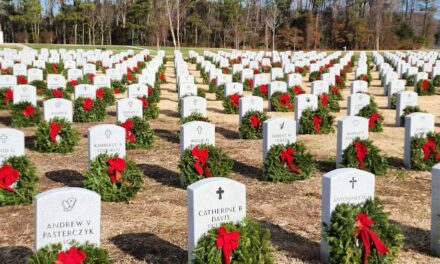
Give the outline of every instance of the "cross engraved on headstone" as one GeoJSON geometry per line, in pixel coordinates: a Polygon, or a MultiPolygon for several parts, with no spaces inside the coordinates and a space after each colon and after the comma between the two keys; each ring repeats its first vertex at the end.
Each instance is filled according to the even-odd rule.
{"type": "Polygon", "coordinates": [[[359,120],[353,120],[353,123],[352,123],[354,127],[357,127],[359,124],[359,120]]]}
{"type": "Polygon", "coordinates": [[[222,200],[222,195],[224,192],[224,191],[220,186],[219,189],[215,192],[219,195],[218,199],[221,200],[222,200]]]}
{"type": "Polygon", "coordinates": [[[6,143],[7,138],[8,139],[7,135],[3,134],[0,136],[0,140],[1,140],[3,144],[6,143]]]}
{"type": "Polygon", "coordinates": [[[59,108],[61,106],[61,102],[56,102],[55,105],[56,108],[59,108]]]}
{"type": "Polygon", "coordinates": [[[203,128],[200,126],[198,126],[197,129],[198,134],[200,135],[202,132],[203,128]]]}
{"type": "Polygon", "coordinates": [[[354,177],[352,177],[352,179],[348,182],[352,184],[352,189],[354,189],[354,184],[357,183],[357,179],[356,181],[354,177]]]}
{"type": "Polygon", "coordinates": [[[197,99],[194,99],[193,102],[194,106],[198,105],[197,104],[197,99]]]}
{"type": "Polygon", "coordinates": [[[283,121],[280,125],[280,129],[283,130],[285,123],[283,121]]]}
{"type": "Polygon", "coordinates": [[[111,135],[111,131],[110,130],[106,130],[105,133],[107,139],[109,139],[111,135]]]}
{"type": "Polygon", "coordinates": [[[128,105],[131,109],[133,105],[133,102],[130,101],[128,104],[128,105]]]}

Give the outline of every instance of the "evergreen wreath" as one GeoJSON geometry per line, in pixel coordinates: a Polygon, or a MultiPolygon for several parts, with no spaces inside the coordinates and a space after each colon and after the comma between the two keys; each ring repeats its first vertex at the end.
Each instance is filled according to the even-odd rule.
{"type": "Polygon", "coordinates": [[[292,88],[288,89],[289,95],[290,93],[292,97],[294,97],[301,94],[305,94],[305,90],[300,86],[298,85],[294,85],[292,88]]]}
{"type": "Polygon", "coordinates": [[[38,106],[35,106],[28,102],[22,102],[12,106],[11,113],[12,126],[20,128],[21,127],[29,127],[37,125],[40,122],[41,118],[41,112],[38,106]]]}
{"type": "Polygon", "coordinates": [[[241,82],[241,72],[235,72],[237,73],[233,74],[233,82],[241,82]]]}
{"type": "Polygon", "coordinates": [[[180,173],[180,177],[182,186],[185,187],[199,180],[209,177],[229,177],[230,171],[232,168],[234,162],[230,159],[228,155],[219,148],[211,145],[206,145],[202,144],[185,150],[180,158],[178,166],[180,173]]]}
{"type": "Polygon", "coordinates": [[[313,71],[315,72],[311,72],[309,75],[309,82],[312,82],[317,80],[321,80],[322,76],[321,78],[322,73],[319,71],[313,71]]]}
{"type": "Polygon", "coordinates": [[[403,109],[403,113],[400,117],[400,126],[403,127],[405,126],[405,117],[410,114],[412,113],[419,112],[427,112],[422,110],[421,110],[419,106],[406,106],[404,110],[403,109]]]}
{"type": "Polygon", "coordinates": [[[154,119],[158,118],[159,114],[159,109],[156,102],[150,102],[148,97],[147,96],[144,96],[136,98],[142,101],[143,113],[143,118],[147,120],[154,119]]]}
{"type": "Polygon", "coordinates": [[[406,76],[406,86],[414,86],[415,80],[415,75],[409,75],[411,76],[406,76]]]}
{"type": "Polygon", "coordinates": [[[307,72],[307,68],[305,67],[296,66],[295,69],[295,73],[301,74],[302,76],[306,76],[307,72]]]}
{"type": "Polygon", "coordinates": [[[47,153],[51,152],[64,153],[72,152],[77,144],[79,139],[78,132],[73,129],[70,122],[63,118],[52,118],[49,122],[41,121],[36,131],[36,137],[34,141],[34,149],[39,152],[47,153]]]}
{"type": "Polygon", "coordinates": [[[36,169],[34,165],[26,156],[13,156],[5,160],[0,168],[0,206],[15,205],[20,205],[31,204],[33,199],[37,192],[37,187],[38,177],[36,174],[36,169]]]}
{"type": "Polygon", "coordinates": [[[237,224],[231,223],[224,223],[218,228],[214,228],[210,230],[203,236],[199,240],[193,252],[195,259],[190,263],[197,264],[203,264],[207,263],[212,264],[239,263],[248,263],[271,264],[275,263],[273,257],[274,250],[270,243],[270,231],[262,226],[259,222],[246,218],[237,224]]]}
{"type": "Polygon", "coordinates": [[[91,73],[88,73],[84,75],[82,79],[77,80],[77,84],[93,84],[93,80],[95,75],[91,73]]]}
{"type": "Polygon", "coordinates": [[[268,99],[268,86],[265,84],[257,86],[253,90],[253,95],[255,96],[259,96],[266,100],[268,99]]]}
{"type": "Polygon", "coordinates": [[[337,88],[340,89],[344,89],[346,87],[345,84],[345,76],[341,76],[337,75],[335,77],[335,83],[337,88]]]}
{"type": "Polygon", "coordinates": [[[338,100],[335,99],[335,97],[326,93],[324,93],[318,96],[318,104],[322,107],[327,109],[332,112],[339,112],[340,110],[340,108],[338,100]]]}
{"type": "Polygon", "coordinates": [[[251,78],[247,79],[245,79],[243,85],[243,90],[246,91],[252,91],[253,87],[253,79],[251,78]]]}
{"type": "Polygon", "coordinates": [[[197,88],[197,96],[204,98],[206,97],[206,93],[204,89],[201,88],[197,88]]]}
{"type": "Polygon", "coordinates": [[[0,91],[0,109],[9,109],[13,104],[13,90],[10,88],[1,88],[0,91]]]}
{"type": "Polygon", "coordinates": [[[270,73],[272,67],[268,65],[264,65],[266,66],[261,66],[260,71],[263,73],[270,73]]]}
{"type": "Polygon", "coordinates": [[[154,140],[154,133],[147,122],[147,121],[139,117],[133,117],[128,119],[124,122],[118,122],[117,125],[122,126],[125,130],[126,134],[126,149],[136,149],[140,148],[145,149],[152,147],[154,140]]]}
{"type": "Polygon", "coordinates": [[[374,264],[393,263],[403,243],[403,235],[397,226],[389,221],[389,213],[384,212],[384,207],[379,199],[370,199],[361,204],[354,205],[345,203],[337,205],[331,216],[331,222],[330,226],[324,225],[324,239],[328,242],[329,248],[329,262],[337,264],[342,263],[363,263],[374,264]],[[370,242],[370,238],[372,239],[369,254],[366,254],[366,249],[362,237],[368,236],[365,242],[370,242]],[[376,234],[378,239],[378,243],[371,237],[372,233],[376,234]]]}
{"type": "Polygon", "coordinates": [[[330,114],[328,110],[322,107],[318,106],[316,110],[309,108],[303,111],[302,115],[300,119],[300,123],[299,134],[328,134],[334,131],[333,125],[334,121],[334,117],[330,114]]]}
{"type": "Polygon", "coordinates": [[[59,89],[47,89],[45,92],[45,100],[46,100],[54,98],[63,98],[69,100],[70,100],[71,95],[70,94],[68,91],[62,88],[57,88],[59,89]]]}
{"type": "Polygon", "coordinates": [[[96,99],[104,102],[106,106],[110,106],[115,104],[115,97],[113,92],[110,88],[104,87],[103,87],[96,90],[96,99]]]}
{"type": "Polygon", "coordinates": [[[105,250],[87,242],[83,244],[80,244],[76,242],[72,242],[70,248],[64,251],[62,249],[62,244],[51,244],[44,247],[35,252],[28,261],[28,264],[35,264],[70,263],[93,264],[111,264],[112,262],[109,257],[108,253],[105,250]],[[81,260],[81,262],[73,262],[76,261],[81,260]]]}
{"type": "Polygon", "coordinates": [[[390,104],[390,109],[396,109],[397,103],[397,93],[395,93],[391,95],[390,104]]]}
{"type": "Polygon", "coordinates": [[[74,103],[74,110],[73,121],[82,123],[87,122],[96,122],[104,120],[106,116],[106,103],[102,100],[92,100],[94,99],[79,97],[74,103]]]}
{"type": "Polygon", "coordinates": [[[37,93],[38,95],[42,95],[45,94],[45,93],[47,89],[47,85],[45,81],[39,80],[35,80],[31,82],[30,81],[30,85],[35,86],[36,88],[37,93]]]}
{"type": "Polygon", "coordinates": [[[380,149],[373,145],[372,141],[368,139],[364,139],[356,138],[343,152],[341,166],[351,168],[356,168],[370,172],[376,175],[384,175],[388,167],[389,167],[387,159],[381,152],[380,149]]]}
{"type": "Polygon", "coordinates": [[[427,80],[419,80],[417,83],[416,88],[416,92],[421,96],[430,95],[434,95],[436,91],[435,92],[435,88],[431,81],[427,80]]]}
{"type": "Polygon", "coordinates": [[[424,136],[417,136],[411,138],[411,149],[410,153],[411,165],[411,169],[423,171],[431,170],[432,167],[440,161],[440,157],[439,153],[440,147],[440,133],[435,133],[431,132],[424,136]]]}
{"type": "Polygon", "coordinates": [[[78,85],[78,84],[77,80],[70,80],[72,81],[68,81],[66,85],[66,91],[70,93],[73,93],[75,89],[76,85],[78,85]]]}
{"type": "Polygon", "coordinates": [[[435,87],[439,87],[440,85],[440,75],[435,75],[437,76],[434,76],[432,83],[435,87]]]}
{"type": "Polygon", "coordinates": [[[294,110],[294,96],[287,92],[275,92],[271,97],[270,101],[271,109],[272,111],[279,112],[293,112],[294,110]]]}
{"type": "Polygon", "coordinates": [[[211,93],[215,93],[216,92],[217,84],[216,79],[212,79],[209,83],[209,90],[207,90],[211,93]]]}
{"type": "Polygon", "coordinates": [[[224,84],[217,86],[216,90],[215,94],[216,92],[216,100],[218,100],[222,101],[224,98],[225,84],[224,84]]]}
{"type": "Polygon", "coordinates": [[[382,125],[384,120],[384,117],[380,114],[378,110],[377,105],[373,100],[372,102],[361,109],[357,115],[369,119],[369,131],[372,132],[379,132],[383,131],[382,125]]]}
{"type": "Polygon", "coordinates": [[[181,118],[180,123],[180,125],[193,121],[199,121],[210,122],[209,118],[204,116],[201,114],[197,112],[194,112],[184,118],[181,118]]]}
{"type": "Polygon", "coordinates": [[[368,82],[368,86],[370,86],[370,85],[372,78],[370,74],[369,73],[367,74],[362,74],[355,79],[358,80],[362,80],[368,82]]]}
{"type": "Polygon", "coordinates": [[[340,90],[341,89],[336,86],[331,86],[330,89],[330,96],[334,98],[332,99],[339,100],[337,101],[343,100],[343,97],[340,91],[340,90]]]}
{"type": "Polygon", "coordinates": [[[266,113],[265,112],[255,111],[249,111],[243,116],[241,124],[239,128],[240,133],[243,139],[262,139],[263,135],[263,124],[268,118],[266,113]]]}
{"type": "Polygon", "coordinates": [[[312,156],[308,151],[303,143],[297,141],[296,143],[273,145],[268,152],[264,162],[264,166],[263,179],[267,181],[278,182],[288,182],[307,179],[310,177],[315,170],[315,163],[312,156]]]}
{"type": "Polygon", "coordinates": [[[135,162],[131,160],[121,158],[116,155],[100,154],[91,162],[88,170],[84,175],[83,187],[101,194],[100,195],[102,200],[112,202],[127,201],[135,196],[137,192],[142,189],[144,175],[137,166],[135,162]]]}
{"type": "Polygon", "coordinates": [[[45,70],[47,74],[61,74],[64,70],[64,63],[60,62],[62,63],[46,63],[46,65],[45,70]]]}
{"type": "Polygon", "coordinates": [[[126,85],[121,81],[115,80],[111,80],[111,88],[114,92],[114,94],[123,93],[126,91],[126,85]]]}
{"type": "Polygon", "coordinates": [[[17,76],[16,77],[18,86],[19,85],[21,85],[28,84],[27,77],[23,75],[19,75],[17,76]]]}
{"type": "Polygon", "coordinates": [[[154,88],[148,85],[148,99],[150,103],[158,103],[160,100],[161,91],[159,87],[160,86],[155,86],[154,88]]]}
{"type": "Polygon", "coordinates": [[[223,106],[225,110],[226,114],[237,114],[239,110],[239,102],[241,95],[240,95],[237,93],[230,95],[227,97],[223,99],[223,106]]]}

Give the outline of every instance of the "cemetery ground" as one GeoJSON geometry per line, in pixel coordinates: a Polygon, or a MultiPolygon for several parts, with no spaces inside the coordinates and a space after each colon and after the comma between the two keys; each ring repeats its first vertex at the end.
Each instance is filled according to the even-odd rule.
{"type": "MultiPolygon", "coordinates": [[[[173,64],[170,59],[167,64],[166,76],[168,83],[161,85],[160,117],[150,122],[156,136],[154,148],[147,150],[127,150],[128,157],[134,160],[145,174],[144,190],[128,203],[102,203],[101,230],[101,246],[109,251],[111,258],[117,263],[185,263],[187,259],[187,214],[186,191],[180,185],[177,165],[179,158],[179,141],[176,134],[179,128],[179,118],[177,114],[177,97],[173,64]]],[[[319,263],[319,256],[321,197],[321,178],[323,174],[333,169],[336,157],[336,133],[325,135],[298,135],[298,141],[304,142],[318,163],[318,169],[310,179],[286,184],[276,184],[262,181],[262,140],[240,140],[238,132],[238,115],[225,115],[221,101],[215,101],[215,95],[207,93],[208,118],[216,125],[216,145],[226,150],[235,162],[231,177],[247,186],[247,215],[260,221],[272,234],[271,241],[275,248],[275,258],[278,263],[319,263]]],[[[405,236],[405,243],[396,263],[438,263],[439,259],[429,256],[431,180],[431,172],[419,172],[403,169],[404,128],[395,127],[395,110],[386,109],[387,99],[383,94],[383,89],[378,78],[378,73],[374,71],[372,84],[369,89],[385,118],[383,133],[370,133],[369,137],[389,158],[392,167],[385,176],[376,178],[376,195],[381,198],[394,223],[398,224],[405,236]]],[[[35,128],[25,128],[27,155],[37,166],[40,192],[62,186],[81,186],[82,174],[87,170],[87,130],[93,123],[79,124],[75,122],[74,126],[81,134],[79,145],[72,154],[41,154],[31,149],[35,128]]],[[[34,239],[33,226],[34,217],[33,206],[8,206],[0,208],[1,229],[0,236],[0,263],[23,263],[30,254],[34,239]]],[[[418,97],[421,109],[440,116],[440,95],[426,97],[418,97]]],[[[203,84],[199,73],[192,64],[190,73],[196,77],[197,85],[207,91],[209,86],[203,84]]],[[[1,128],[11,123],[7,110],[0,112],[1,128]]],[[[114,106],[108,110],[110,115],[103,123],[116,123],[116,110],[114,106]]],[[[346,115],[346,99],[341,104],[341,112],[336,113],[337,118],[346,115]]],[[[293,113],[280,113],[270,112],[269,117],[280,116],[293,118],[293,113]]],[[[344,99],[349,92],[350,81],[354,79],[354,73],[349,73],[347,87],[344,91],[344,99]]],[[[306,91],[310,92],[310,85],[307,81],[306,91]]],[[[436,117],[437,127],[440,119],[436,117]]],[[[126,95],[117,95],[120,99],[126,95]]],[[[264,105],[267,111],[267,100],[264,105]]]]}

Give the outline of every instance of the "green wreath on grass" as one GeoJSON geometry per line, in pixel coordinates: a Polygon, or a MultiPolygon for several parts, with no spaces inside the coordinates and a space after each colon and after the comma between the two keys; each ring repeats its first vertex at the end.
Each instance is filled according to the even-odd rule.
{"type": "Polygon", "coordinates": [[[329,262],[334,264],[345,263],[355,263],[359,264],[364,263],[365,253],[366,249],[359,234],[364,234],[371,237],[370,231],[374,232],[383,246],[387,247],[387,252],[382,254],[375,243],[371,243],[371,247],[368,258],[368,264],[374,264],[393,263],[403,243],[403,235],[397,226],[389,221],[389,213],[384,212],[384,207],[379,199],[368,199],[365,203],[355,205],[346,203],[337,205],[331,216],[331,224],[328,226],[324,223],[324,238],[327,242],[329,246],[329,262]]]}
{"type": "Polygon", "coordinates": [[[361,109],[357,115],[365,118],[369,119],[369,131],[372,132],[379,132],[383,131],[382,125],[384,120],[384,117],[380,114],[378,110],[377,105],[373,100],[372,102],[361,109]]]}
{"type": "Polygon", "coordinates": [[[287,92],[275,92],[271,97],[270,101],[271,109],[272,111],[279,112],[293,112],[294,110],[294,96],[291,96],[291,94],[287,92]]]}
{"type": "Polygon", "coordinates": [[[255,96],[259,96],[266,100],[268,99],[268,86],[265,84],[257,86],[253,90],[253,95],[255,96]]]}
{"type": "Polygon", "coordinates": [[[264,162],[264,166],[263,179],[267,181],[278,182],[290,182],[292,181],[308,179],[316,169],[314,160],[312,156],[301,142],[296,142],[296,143],[273,145],[268,152],[264,162]]]}
{"type": "Polygon", "coordinates": [[[216,92],[217,84],[216,79],[214,79],[209,82],[209,87],[208,91],[211,93],[215,93],[216,92]]]}
{"type": "Polygon", "coordinates": [[[136,98],[142,101],[143,113],[143,118],[147,120],[154,119],[158,118],[159,114],[159,109],[156,102],[150,102],[148,97],[147,96],[144,96],[136,98]]]}
{"type": "Polygon", "coordinates": [[[30,81],[30,85],[35,86],[38,95],[42,95],[46,93],[47,87],[47,85],[45,81],[39,80],[35,80],[31,82],[30,81]]]}
{"type": "Polygon", "coordinates": [[[340,90],[341,89],[336,86],[331,86],[330,89],[330,96],[334,98],[332,99],[339,100],[337,101],[343,100],[343,97],[340,91],[340,90]]]}
{"type": "Polygon", "coordinates": [[[16,104],[11,107],[11,114],[12,126],[15,127],[21,128],[22,127],[31,127],[36,125],[40,122],[41,118],[41,112],[38,106],[35,106],[28,102],[23,102],[16,104]]]}
{"type": "Polygon", "coordinates": [[[15,205],[20,205],[31,204],[33,199],[37,192],[37,187],[38,177],[36,174],[36,168],[26,156],[13,156],[5,160],[0,168],[1,173],[0,178],[0,206],[15,205]]]}
{"type": "Polygon", "coordinates": [[[263,124],[268,118],[267,114],[265,112],[255,111],[249,111],[243,116],[241,124],[239,128],[240,133],[243,139],[262,139],[263,135],[263,124]]]}
{"type": "Polygon", "coordinates": [[[243,85],[243,90],[246,91],[252,91],[253,87],[253,79],[251,78],[247,79],[245,79],[243,85]]]}
{"type": "Polygon", "coordinates": [[[126,141],[126,148],[129,149],[140,149],[138,148],[147,149],[153,147],[154,137],[154,133],[147,122],[147,121],[139,117],[133,117],[128,119],[124,122],[118,122],[117,124],[125,129],[126,141]]]}
{"type": "Polygon", "coordinates": [[[440,85],[440,75],[436,75],[433,79],[432,83],[435,87],[439,87],[440,85]]]}
{"type": "Polygon", "coordinates": [[[46,100],[54,98],[61,98],[70,100],[71,94],[66,90],[62,88],[57,88],[59,89],[47,89],[44,95],[46,100]]]}
{"type": "Polygon", "coordinates": [[[115,104],[115,97],[113,92],[112,89],[111,89],[107,87],[101,87],[96,90],[96,99],[99,100],[103,101],[106,105],[106,106],[110,106],[115,104]]]}
{"type": "Polygon", "coordinates": [[[317,80],[321,80],[322,79],[321,75],[322,77],[322,73],[319,71],[313,71],[315,72],[311,72],[309,75],[309,82],[312,82],[317,80]]]}
{"type": "Polygon", "coordinates": [[[362,80],[367,82],[369,87],[372,80],[372,75],[371,77],[370,73],[366,73],[368,74],[362,74],[355,79],[358,80],[362,80]]]}
{"type": "Polygon", "coordinates": [[[116,155],[100,154],[91,162],[88,171],[84,174],[83,187],[99,193],[102,200],[112,202],[127,201],[135,196],[137,192],[142,189],[144,175],[137,166],[134,161],[127,159],[120,158],[116,155]]]}
{"type": "Polygon", "coordinates": [[[300,119],[300,123],[299,134],[328,134],[334,131],[333,125],[334,121],[334,116],[330,115],[329,110],[319,106],[316,110],[309,108],[303,111],[302,115],[300,119]]]}
{"type": "Polygon", "coordinates": [[[106,116],[106,103],[102,100],[92,100],[94,99],[79,97],[74,103],[74,108],[73,121],[82,123],[87,122],[96,122],[104,120],[106,116]]]}
{"type": "Polygon", "coordinates": [[[411,148],[410,155],[411,165],[411,169],[422,171],[426,171],[430,170],[436,164],[440,162],[440,156],[439,152],[440,148],[440,133],[435,133],[431,132],[424,136],[417,136],[411,138],[411,148]]]}
{"type": "Polygon", "coordinates": [[[224,84],[217,86],[216,90],[215,94],[216,92],[216,100],[218,100],[222,101],[224,98],[225,84],[224,84]]]}
{"type": "Polygon", "coordinates": [[[416,92],[421,96],[430,95],[434,95],[436,91],[434,86],[431,81],[427,80],[419,80],[417,83],[416,88],[416,92]]]}
{"type": "Polygon", "coordinates": [[[199,145],[192,148],[186,149],[182,154],[179,161],[178,166],[180,173],[180,177],[182,186],[185,187],[199,180],[209,177],[228,177],[232,168],[234,162],[230,159],[228,155],[219,148],[211,145],[199,145]]]}
{"type": "Polygon", "coordinates": [[[123,93],[126,91],[126,85],[121,81],[115,80],[111,80],[111,89],[112,89],[114,94],[123,93]]]}
{"type": "Polygon", "coordinates": [[[73,129],[70,122],[63,118],[52,118],[49,122],[41,121],[36,131],[34,143],[34,149],[39,152],[48,153],[52,152],[61,153],[67,153],[73,151],[78,142],[79,138],[78,132],[73,129]]]}
{"type": "Polygon", "coordinates": [[[400,126],[403,127],[405,126],[405,117],[410,114],[412,113],[419,112],[427,112],[422,110],[421,110],[419,106],[406,106],[404,110],[403,109],[403,113],[400,117],[400,126]]]}
{"type": "Polygon", "coordinates": [[[380,149],[373,145],[372,141],[368,139],[364,139],[356,138],[343,152],[341,166],[351,168],[356,168],[367,171],[379,176],[384,175],[389,166],[387,159],[381,152],[380,149]]]}
{"type": "Polygon", "coordinates": [[[0,91],[0,109],[9,109],[13,104],[13,90],[10,88],[1,88],[0,91]]]}
{"type": "Polygon", "coordinates": [[[225,252],[231,256],[230,263],[247,263],[270,264],[275,263],[273,256],[274,250],[270,243],[270,231],[262,226],[259,222],[246,218],[236,224],[232,223],[224,223],[218,228],[212,228],[203,236],[199,240],[195,248],[192,252],[195,258],[191,263],[196,264],[203,264],[207,263],[214,264],[224,264],[225,252]],[[228,240],[229,244],[222,247],[218,245],[217,241],[224,241],[225,236],[232,239],[228,240]]]}
{"type": "Polygon", "coordinates": [[[239,110],[239,102],[241,95],[240,95],[237,93],[230,95],[227,97],[223,99],[223,104],[222,104],[225,110],[226,114],[237,114],[239,110]]]}
{"type": "Polygon", "coordinates": [[[80,244],[76,242],[72,242],[70,248],[63,251],[61,244],[51,244],[44,247],[35,252],[28,261],[28,264],[41,264],[64,263],[70,263],[93,264],[111,264],[112,262],[108,254],[105,250],[87,242],[83,244],[80,244]],[[76,261],[81,260],[81,262],[73,262],[76,261]]]}
{"type": "Polygon", "coordinates": [[[318,102],[319,106],[327,109],[331,112],[339,112],[340,110],[340,108],[338,100],[333,96],[326,93],[324,93],[318,96],[318,102]]]}
{"type": "Polygon", "coordinates": [[[413,74],[414,75],[406,76],[406,86],[414,86],[415,81],[415,77],[417,77],[413,74]]]}

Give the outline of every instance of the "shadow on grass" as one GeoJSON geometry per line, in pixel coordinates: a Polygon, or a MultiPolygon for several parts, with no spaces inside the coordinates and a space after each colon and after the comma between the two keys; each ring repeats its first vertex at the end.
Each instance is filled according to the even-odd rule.
{"type": "Polygon", "coordinates": [[[180,144],[179,139],[175,133],[171,131],[163,129],[154,129],[154,131],[155,135],[159,137],[168,142],[173,143],[180,144]]]}
{"type": "Polygon", "coordinates": [[[151,164],[140,164],[138,166],[144,174],[145,175],[150,178],[164,185],[177,188],[182,188],[181,184],[180,183],[180,178],[179,173],[160,166],[159,165],[151,164]]]}
{"type": "Polygon", "coordinates": [[[223,136],[228,139],[239,139],[239,132],[219,126],[217,126],[215,130],[223,136]]]}
{"type": "Polygon", "coordinates": [[[4,247],[0,247],[0,263],[5,264],[25,264],[29,258],[33,253],[33,252],[30,248],[19,246],[8,246],[4,247]]]}
{"type": "Polygon", "coordinates": [[[390,221],[390,222],[399,226],[404,236],[404,242],[403,246],[404,250],[412,250],[426,255],[430,255],[430,230],[423,229],[411,226],[394,221],[390,221]]]}
{"type": "Polygon", "coordinates": [[[264,227],[269,229],[271,233],[271,243],[276,247],[278,251],[285,251],[290,257],[298,259],[308,263],[320,263],[319,259],[320,257],[320,244],[307,238],[301,236],[295,233],[286,230],[279,226],[269,222],[265,221],[261,221],[261,223],[264,227]]]}
{"type": "Polygon", "coordinates": [[[180,263],[187,263],[187,252],[182,248],[162,239],[154,234],[148,233],[130,233],[118,235],[109,240],[116,245],[119,249],[139,260],[157,264],[180,263]]]}
{"type": "Polygon", "coordinates": [[[160,113],[170,117],[178,118],[180,117],[178,113],[177,114],[177,110],[173,111],[174,110],[163,109],[165,110],[161,110],[160,113]]]}
{"type": "Polygon", "coordinates": [[[260,180],[263,180],[263,170],[264,169],[249,165],[237,160],[234,160],[234,164],[232,170],[233,171],[246,177],[252,178],[260,180]]]}
{"type": "Polygon", "coordinates": [[[77,171],[65,169],[63,170],[59,170],[46,172],[45,175],[48,178],[56,182],[62,183],[66,186],[71,187],[82,187],[82,183],[84,179],[83,175],[77,171]]]}

